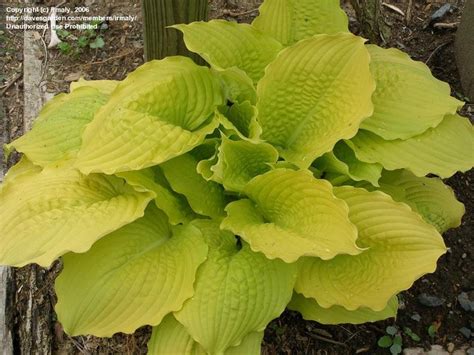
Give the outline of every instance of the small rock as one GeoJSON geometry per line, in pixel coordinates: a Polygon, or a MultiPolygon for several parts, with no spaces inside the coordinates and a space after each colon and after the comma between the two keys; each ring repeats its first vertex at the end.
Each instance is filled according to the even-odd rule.
{"type": "Polygon", "coordinates": [[[82,73],[80,72],[72,72],[74,73],[70,73],[65,76],[64,80],[69,82],[79,80],[82,75],[82,73]]]}
{"type": "Polygon", "coordinates": [[[461,256],[462,259],[465,259],[467,257],[467,253],[463,253],[461,256]]]}
{"type": "Polygon", "coordinates": [[[448,352],[452,353],[454,351],[455,345],[453,343],[449,343],[448,342],[447,347],[448,352]]]}
{"type": "Polygon", "coordinates": [[[459,329],[459,331],[465,338],[469,339],[471,337],[472,333],[470,329],[466,327],[462,327],[464,328],[459,329]]]}
{"type": "Polygon", "coordinates": [[[474,311],[474,301],[471,301],[468,294],[465,292],[460,293],[457,298],[460,305],[464,310],[469,311],[474,311]]]}
{"type": "Polygon", "coordinates": [[[437,297],[438,296],[429,295],[425,293],[423,293],[418,296],[418,301],[423,305],[429,307],[438,307],[445,303],[445,299],[437,297]]]}
{"type": "Polygon", "coordinates": [[[418,348],[407,348],[403,350],[403,355],[424,355],[425,353],[423,348],[422,348],[416,347],[418,348]]]}
{"type": "Polygon", "coordinates": [[[403,299],[402,300],[400,296],[399,301],[398,310],[401,311],[399,310],[404,310],[406,309],[406,305],[403,299]]]}
{"type": "Polygon", "coordinates": [[[431,18],[431,22],[437,21],[443,19],[451,9],[452,5],[450,4],[446,4],[442,6],[432,14],[431,18]]]}
{"type": "Polygon", "coordinates": [[[430,355],[449,355],[449,354],[446,350],[445,351],[441,345],[432,345],[431,348],[432,349],[425,354],[430,355]]]}
{"type": "Polygon", "coordinates": [[[421,316],[417,313],[416,312],[412,314],[410,318],[415,321],[418,322],[421,320],[421,316]]]}
{"type": "Polygon", "coordinates": [[[474,348],[472,347],[468,349],[467,349],[466,353],[469,355],[474,355],[474,348]]]}

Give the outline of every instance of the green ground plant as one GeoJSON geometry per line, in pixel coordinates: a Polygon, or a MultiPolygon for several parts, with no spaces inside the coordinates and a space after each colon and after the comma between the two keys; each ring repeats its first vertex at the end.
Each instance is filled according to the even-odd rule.
{"type": "Polygon", "coordinates": [[[105,43],[103,36],[104,29],[101,27],[101,23],[98,21],[94,21],[89,24],[91,28],[80,30],[78,34],[74,34],[69,31],[62,29],[56,30],[57,35],[62,41],[57,46],[63,55],[68,55],[77,56],[83,53],[85,49],[89,48],[92,49],[100,49],[104,47],[105,43]]]}
{"type": "Polygon", "coordinates": [[[392,326],[388,326],[386,329],[386,335],[385,335],[378,339],[377,345],[382,348],[388,348],[391,354],[396,355],[401,353],[402,351],[403,340],[401,335],[400,335],[398,327],[392,326]]]}
{"type": "Polygon", "coordinates": [[[348,32],[348,19],[335,0],[266,0],[252,25],[217,20],[173,26],[184,34],[185,45],[208,61],[210,69],[183,57],[172,57],[144,64],[122,81],[80,81],[71,85],[70,94],[60,94],[44,106],[32,130],[6,146],[24,154],[20,162],[10,169],[0,191],[0,263],[20,267],[33,262],[46,267],[60,257],[64,267],[56,282],[58,318],[69,335],[91,334],[106,337],[118,332],[130,333],[144,325],[154,326],[148,348],[150,354],[259,354],[264,328],[287,308],[300,312],[304,318],[326,324],[371,322],[396,316],[398,305],[397,295],[426,273],[435,272],[437,259],[447,251],[441,233],[460,225],[464,207],[441,179],[473,167],[473,128],[469,121],[455,112],[464,104],[450,95],[450,86],[434,78],[427,67],[399,50],[379,48],[348,32]]]}

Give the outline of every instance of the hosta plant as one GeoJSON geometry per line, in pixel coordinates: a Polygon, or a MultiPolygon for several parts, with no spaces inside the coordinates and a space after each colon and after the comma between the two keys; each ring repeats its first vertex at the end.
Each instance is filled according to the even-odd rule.
{"type": "Polygon", "coordinates": [[[441,233],[460,224],[464,209],[441,179],[473,167],[473,129],[469,121],[456,113],[463,103],[450,96],[450,86],[434,78],[427,67],[397,49],[382,49],[347,31],[347,17],[334,0],[266,0],[252,25],[217,20],[174,26],[183,33],[187,47],[207,60],[209,68],[179,56],[144,64],[122,81],[81,81],[72,84],[70,94],[59,94],[43,108],[32,130],[5,147],[23,153],[22,159],[8,173],[0,191],[0,263],[19,267],[33,262],[46,267],[60,257],[64,267],[56,282],[57,316],[69,335],[90,334],[107,337],[117,332],[129,333],[146,324],[154,327],[148,348],[151,354],[258,354],[265,327],[288,307],[308,319],[327,324],[369,322],[396,316],[398,293],[409,288],[416,279],[435,270],[438,258],[447,251],[441,233]]]}

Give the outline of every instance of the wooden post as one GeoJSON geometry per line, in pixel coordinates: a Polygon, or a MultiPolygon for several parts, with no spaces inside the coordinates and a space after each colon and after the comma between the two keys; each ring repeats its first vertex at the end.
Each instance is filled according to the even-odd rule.
{"type": "Polygon", "coordinates": [[[382,14],[382,0],[351,0],[351,4],[355,11],[359,22],[361,35],[370,40],[371,43],[375,44],[386,43],[389,39],[391,34],[390,27],[386,24],[382,14]]]}
{"type": "Polygon", "coordinates": [[[455,46],[457,63],[465,96],[469,98],[471,102],[474,102],[474,22],[474,1],[467,1],[464,8],[460,26],[459,27],[457,32],[455,46]]]}
{"type": "Polygon", "coordinates": [[[145,60],[161,59],[173,55],[182,55],[190,57],[197,61],[201,61],[198,56],[188,51],[185,46],[181,34],[178,30],[167,28],[167,26],[183,23],[189,23],[195,21],[207,20],[208,6],[208,0],[142,0],[142,9],[144,25],[144,34],[145,60]]]}
{"type": "MultiPolygon", "coordinates": [[[[0,335],[0,344],[3,343],[6,348],[0,350],[0,354],[6,355],[19,354],[35,354],[48,355],[52,353],[52,342],[54,335],[54,318],[52,290],[52,273],[35,265],[30,265],[22,268],[2,268],[0,275],[0,298],[4,298],[6,305],[6,311],[0,318],[4,318],[7,325],[0,335]]],[[[23,128],[24,134],[30,129],[43,103],[42,94],[40,88],[43,61],[39,57],[43,50],[41,43],[36,38],[34,31],[25,31],[23,47],[23,79],[24,95],[23,128]]],[[[8,125],[5,121],[1,126],[8,125]]],[[[28,4],[32,4],[31,0],[28,4]]]]}
{"type": "MultiPolygon", "coordinates": [[[[9,306],[9,299],[8,294],[11,288],[10,286],[11,280],[11,272],[9,267],[4,266],[0,266],[0,354],[7,355],[13,354],[13,346],[9,320],[7,315],[7,311],[9,306]]],[[[6,115],[2,100],[0,97],[0,177],[0,183],[2,183],[7,169],[6,164],[3,160],[3,144],[6,144],[8,140],[8,127],[6,115]]]]}

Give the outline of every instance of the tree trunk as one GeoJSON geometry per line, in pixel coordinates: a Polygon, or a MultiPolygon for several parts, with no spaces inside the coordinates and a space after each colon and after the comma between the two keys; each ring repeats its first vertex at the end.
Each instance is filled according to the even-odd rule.
{"type": "Polygon", "coordinates": [[[200,57],[188,51],[185,46],[182,35],[178,30],[166,27],[176,24],[189,23],[195,21],[207,20],[208,6],[208,0],[142,0],[142,7],[144,27],[145,60],[162,59],[167,56],[178,55],[182,55],[190,57],[197,61],[201,61],[200,57]]]}
{"type": "Polygon", "coordinates": [[[375,44],[386,43],[389,39],[391,34],[390,27],[385,22],[382,11],[382,0],[351,0],[351,3],[356,13],[357,18],[359,22],[361,35],[367,38],[371,43],[375,44]]]}
{"type": "MultiPolygon", "coordinates": [[[[11,271],[9,267],[4,266],[0,266],[0,355],[10,355],[13,351],[12,346],[13,346],[7,311],[9,308],[9,297],[8,293],[11,288],[10,284],[11,280],[11,271]]],[[[6,115],[2,100],[0,97],[0,153],[3,158],[3,144],[6,144],[8,140],[7,131],[8,125],[6,121],[6,115]]],[[[0,159],[0,183],[3,183],[4,175],[7,169],[6,164],[3,159],[0,159]]]]}
{"type": "MultiPolygon", "coordinates": [[[[51,272],[36,265],[32,265],[21,268],[9,268],[3,269],[3,274],[0,283],[0,293],[6,305],[4,317],[6,326],[0,333],[0,342],[6,344],[4,349],[0,349],[2,355],[19,354],[36,354],[47,355],[52,353],[52,340],[54,336],[54,324],[55,324],[53,307],[54,301],[54,292],[52,287],[54,276],[51,272]]],[[[35,33],[31,31],[24,31],[23,59],[23,83],[24,87],[23,130],[25,134],[30,129],[43,103],[40,88],[42,65],[42,61],[39,56],[43,49],[35,38],[35,33]]],[[[6,121],[1,126],[3,132],[8,132],[7,125],[6,121]]],[[[12,139],[7,135],[4,139],[12,139]]]]}
{"type": "Polygon", "coordinates": [[[13,354],[36,354],[47,355],[52,353],[52,349],[54,333],[54,312],[53,308],[54,300],[53,281],[55,276],[51,272],[36,265],[30,265],[23,268],[11,270],[13,282],[11,289],[16,292],[10,294],[10,307],[14,313],[10,315],[10,324],[14,326],[12,328],[13,346],[13,354]]]}
{"type": "Polygon", "coordinates": [[[457,33],[455,45],[457,65],[458,65],[462,85],[466,95],[472,102],[474,99],[474,22],[474,1],[467,1],[464,8],[460,26],[457,33]]]}

